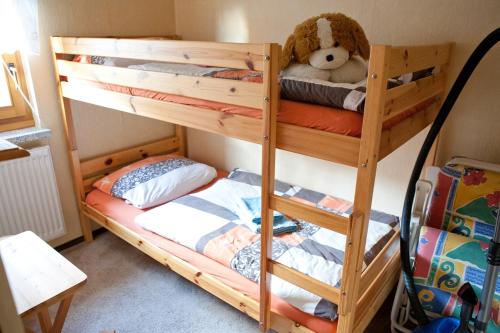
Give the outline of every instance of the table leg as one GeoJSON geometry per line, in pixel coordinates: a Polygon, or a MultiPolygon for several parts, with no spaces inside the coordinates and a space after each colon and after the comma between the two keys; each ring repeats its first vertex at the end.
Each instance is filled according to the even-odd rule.
{"type": "Polygon", "coordinates": [[[72,301],[73,295],[69,295],[61,301],[60,305],[59,305],[57,313],[55,317],[53,325],[50,331],[50,333],[61,333],[66,317],[67,314],[72,301]]]}
{"type": "Polygon", "coordinates": [[[43,333],[50,333],[50,332],[52,325],[48,310],[48,308],[44,307],[46,308],[41,309],[37,314],[41,329],[43,333]]]}

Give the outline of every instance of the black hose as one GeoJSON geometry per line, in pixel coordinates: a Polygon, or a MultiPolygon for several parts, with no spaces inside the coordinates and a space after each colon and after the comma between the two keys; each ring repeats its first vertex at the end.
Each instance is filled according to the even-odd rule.
{"type": "Polygon", "coordinates": [[[403,277],[415,318],[420,326],[428,324],[429,320],[418,298],[413,276],[413,271],[410,261],[410,232],[411,212],[415,194],[416,184],[419,178],[428,154],[448,115],[472,73],[485,54],[500,40],[500,28],[497,28],[486,37],[477,47],[471,55],[464,66],[453,85],[429,131],[419,153],[411,175],[406,193],[402,215],[400,242],[403,277]]]}

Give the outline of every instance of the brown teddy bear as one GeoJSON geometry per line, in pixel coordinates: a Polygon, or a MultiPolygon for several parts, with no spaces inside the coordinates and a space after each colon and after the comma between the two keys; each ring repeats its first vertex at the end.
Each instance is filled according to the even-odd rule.
{"type": "Polygon", "coordinates": [[[339,13],[326,13],[310,18],[296,26],[293,34],[289,36],[283,49],[281,60],[281,66],[284,76],[318,79],[335,82],[356,83],[366,78],[367,70],[366,61],[369,57],[370,48],[369,43],[361,26],[351,18],[339,13]]]}

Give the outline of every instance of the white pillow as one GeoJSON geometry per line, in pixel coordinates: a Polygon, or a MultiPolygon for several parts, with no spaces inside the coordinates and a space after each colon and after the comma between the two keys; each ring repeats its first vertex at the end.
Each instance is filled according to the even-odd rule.
{"type": "Polygon", "coordinates": [[[213,167],[200,163],[175,155],[164,155],[162,156],[152,157],[132,164],[114,172],[96,182],[94,186],[104,192],[109,194],[126,200],[126,202],[138,208],[143,209],[159,205],[180,197],[210,182],[216,177],[217,173],[213,167]]]}

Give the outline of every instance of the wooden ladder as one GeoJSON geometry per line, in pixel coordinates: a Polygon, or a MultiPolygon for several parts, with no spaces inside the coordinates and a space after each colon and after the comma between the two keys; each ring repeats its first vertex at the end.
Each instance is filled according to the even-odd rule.
{"type": "Polygon", "coordinates": [[[280,278],[339,305],[339,315],[338,332],[354,332],[356,327],[355,318],[355,309],[357,304],[366,237],[379,152],[388,75],[387,53],[391,50],[386,46],[374,46],[371,51],[374,61],[370,61],[367,85],[367,95],[360,147],[353,213],[347,218],[286,198],[274,195],[275,175],[276,133],[277,115],[279,107],[279,87],[278,83],[280,46],[276,44],[266,44],[264,71],[264,87],[265,105],[263,109],[262,170],[262,209],[260,275],[260,330],[267,333],[271,326],[271,315],[270,284],[272,274],[280,278]],[[341,288],[333,287],[272,259],[273,221],[273,211],[278,211],[292,218],[304,220],[330,230],[346,235],[346,243],[341,288]]]}

